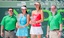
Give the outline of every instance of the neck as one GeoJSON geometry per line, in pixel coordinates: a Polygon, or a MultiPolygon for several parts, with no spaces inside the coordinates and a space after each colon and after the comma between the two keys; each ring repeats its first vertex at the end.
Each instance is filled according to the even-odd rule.
{"type": "Polygon", "coordinates": [[[24,16],[26,13],[23,13],[24,16]]]}
{"type": "Polygon", "coordinates": [[[12,16],[11,14],[10,16],[12,16]]]}
{"type": "Polygon", "coordinates": [[[53,16],[54,16],[56,12],[52,12],[53,16]]]}
{"type": "Polygon", "coordinates": [[[36,11],[39,11],[38,7],[37,9],[36,7],[36,11]]]}
{"type": "Polygon", "coordinates": [[[54,13],[57,11],[52,11],[54,13]]]}

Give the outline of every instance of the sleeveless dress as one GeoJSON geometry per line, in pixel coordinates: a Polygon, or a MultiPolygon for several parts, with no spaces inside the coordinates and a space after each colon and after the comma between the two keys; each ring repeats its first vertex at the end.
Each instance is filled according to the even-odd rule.
{"type": "MultiPolygon", "coordinates": [[[[22,28],[18,28],[17,31],[16,36],[28,36],[28,28],[26,27],[22,28]]],[[[20,26],[24,26],[27,22],[27,15],[22,16],[22,14],[19,15],[17,21],[18,19],[18,23],[20,26]]]]}
{"type": "MultiPolygon", "coordinates": [[[[39,34],[43,34],[43,31],[41,27],[41,23],[35,23],[37,24],[33,24],[31,25],[30,34],[38,35],[39,34]]],[[[31,19],[33,21],[37,21],[41,19],[41,14],[37,13],[35,15],[34,13],[31,19]]]]}

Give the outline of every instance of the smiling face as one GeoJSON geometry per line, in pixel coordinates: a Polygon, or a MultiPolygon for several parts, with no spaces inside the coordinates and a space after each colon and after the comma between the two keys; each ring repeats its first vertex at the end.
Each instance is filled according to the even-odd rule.
{"type": "Polygon", "coordinates": [[[40,9],[41,7],[39,2],[37,2],[34,4],[36,9],[40,9]]]}
{"type": "Polygon", "coordinates": [[[54,12],[56,11],[56,6],[52,5],[54,6],[51,6],[51,11],[54,12]]]}
{"type": "Polygon", "coordinates": [[[12,16],[13,14],[13,10],[14,9],[10,8],[8,10],[9,15],[12,16]]]}
{"type": "Polygon", "coordinates": [[[26,7],[21,7],[23,15],[24,14],[26,13],[26,7]]]}
{"type": "Polygon", "coordinates": [[[22,13],[25,14],[26,13],[26,9],[22,9],[22,13]]]}

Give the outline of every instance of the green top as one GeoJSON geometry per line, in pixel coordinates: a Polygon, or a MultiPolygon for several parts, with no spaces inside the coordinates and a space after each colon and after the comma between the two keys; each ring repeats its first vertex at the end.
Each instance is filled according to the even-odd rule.
{"type": "Polygon", "coordinates": [[[62,18],[60,14],[61,13],[56,13],[53,17],[52,15],[49,17],[48,24],[50,28],[50,30],[59,29],[60,27],[61,22],[62,24],[62,18]]]}
{"type": "Polygon", "coordinates": [[[4,17],[3,18],[1,22],[1,25],[5,27],[3,28],[7,30],[12,30],[16,28],[16,24],[17,20],[15,16],[13,14],[12,16],[8,15],[4,17]]]}

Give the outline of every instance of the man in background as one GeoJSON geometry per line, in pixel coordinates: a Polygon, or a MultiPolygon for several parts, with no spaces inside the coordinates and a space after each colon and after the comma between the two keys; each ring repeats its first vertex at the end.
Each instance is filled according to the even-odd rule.
{"type": "Polygon", "coordinates": [[[49,36],[49,38],[61,38],[62,25],[62,18],[60,14],[61,13],[58,13],[55,5],[52,5],[51,7],[51,11],[52,15],[49,17],[48,21],[47,32],[47,36],[46,34],[47,38],[48,38],[48,34],[49,36]]]}
{"type": "Polygon", "coordinates": [[[13,14],[13,8],[9,8],[8,11],[9,15],[3,17],[2,21],[1,22],[1,36],[3,37],[4,35],[4,38],[14,38],[15,36],[14,30],[16,29],[16,24],[17,20],[15,16],[13,14]]]}

